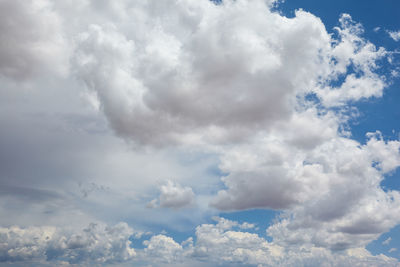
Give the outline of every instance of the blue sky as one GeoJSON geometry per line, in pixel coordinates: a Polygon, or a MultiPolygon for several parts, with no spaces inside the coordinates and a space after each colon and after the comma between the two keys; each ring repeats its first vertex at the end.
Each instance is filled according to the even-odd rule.
{"type": "Polygon", "coordinates": [[[398,266],[400,257],[400,110],[397,103],[400,99],[400,22],[397,15],[400,5],[398,1],[235,0],[216,1],[200,0],[100,1],[4,0],[0,5],[0,125],[0,266],[322,266],[398,266]]]}

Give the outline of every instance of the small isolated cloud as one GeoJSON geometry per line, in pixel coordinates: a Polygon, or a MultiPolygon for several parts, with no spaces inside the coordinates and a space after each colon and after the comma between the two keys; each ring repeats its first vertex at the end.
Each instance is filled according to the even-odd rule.
{"type": "Polygon", "coordinates": [[[397,248],[391,248],[389,251],[389,253],[391,253],[397,251],[397,248]]]}
{"type": "Polygon", "coordinates": [[[390,237],[388,238],[382,242],[382,245],[389,245],[390,241],[391,243],[392,238],[390,237]]]}
{"type": "Polygon", "coordinates": [[[381,27],[377,26],[379,27],[376,27],[372,30],[375,32],[376,32],[380,31],[381,27]]]}
{"type": "Polygon", "coordinates": [[[165,208],[170,208],[177,209],[189,206],[193,204],[195,199],[195,195],[190,187],[183,187],[179,184],[168,180],[166,184],[160,187],[160,194],[158,198],[151,201],[145,207],[152,208],[160,207],[165,208]]]}
{"type": "Polygon", "coordinates": [[[389,36],[395,41],[398,42],[396,41],[400,41],[400,31],[388,31],[389,36]]]}
{"type": "Polygon", "coordinates": [[[245,222],[239,226],[241,229],[251,229],[255,228],[255,224],[250,223],[246,222],[245,222]]]}

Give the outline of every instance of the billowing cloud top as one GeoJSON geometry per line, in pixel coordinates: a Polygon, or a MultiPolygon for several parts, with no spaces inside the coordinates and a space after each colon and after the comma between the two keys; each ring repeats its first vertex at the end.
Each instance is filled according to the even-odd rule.
{"type": "Polygon", "coordinates": [[[299,9],[291,19],[274,10],[275,1],[251,0],[228,0],[220,3],[204,0],[96,1],[0,0],[0,105],[0,120],[5,126],[0,132],[1,185],[0,197],[14,204],[1,207],[0,234],[0,262],[23,262],[46,266],[50,264],[143,264],[195,266],[230,264],[262,266],[319,266],[326,263],[336,266],[397,266],[397,260],[381,255],[373,256],[365,249],[366,245],[400,223],[400,195],[398,191],[382,189],[381,182],[400,165],[400,141],[386,140],[379,131],[368,133],[364,145],[352,139],[348,124],[355,116],[349,104],[382,96],[390,81],[380,72],[380,65],[391,53],[383,48],[378,48],[363,37],[363,27],[347,14],[342,15],[333,33],[329,33],[320,19],[308,12],[299,9]],[[265,230],[271,241],[255,233],[256,224],[231,221],[217,217],[215,223],[205,223],[211,214],[249,209],[270,209],[282,212],[265,230]],[[195,236],[179,243],[171,236],[134,231],[130,225],[147,230],[157,224],[177,229],[181,228],[180,220],[196,225],[195,236]],[[25,204],[32,208],[30,214],[22,216],[18,211],[25,204]],[[158,196],[153,194],[161,179],[158,196]],[[10,163],[17,158],[21,166],[10,163]]]}

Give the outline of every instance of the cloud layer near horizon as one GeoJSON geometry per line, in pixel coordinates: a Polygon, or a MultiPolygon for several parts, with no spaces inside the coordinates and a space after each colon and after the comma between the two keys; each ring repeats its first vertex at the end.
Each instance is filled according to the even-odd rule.
{"type": "Polygon", "coordinates": [[[0,222],[7,227],[1,229],[0,260],[4,262],[25,261],[76,263],[122,263],[134,260],[145,264],[158,256],[161,265],[209,262],[210,266],[227,263],[273,266],[281,264],[287,266],[318,265],[327,261],[335,265],[395,265],[397,261],[383,256],[372,256],[364,249],[367,244],[400,223],[400,195],[398,191],[385,191],[379,186],[385,175],[394,171],[400,164],[400,141],[386,140],[377,132],[368,134],[366,144],[352,140],[347,124],[354,116],[348,103],[382,96],[388,80],[376,72],[388,53],[384,48],[377,48],[362,36],[363,28],[346,13],[339,18],[339,25],[331,35],[317,16],[300,10],[291,19],[271,10],[272,1],[224,1],[220,6],[210,1],[147,1],[140,3],[129,1],[0,1],[2,16],[1,36],[6,42],[0,46],[0,64],[2,107],[0,140],[2,147],[1,197],[21,211],[20,204],[31,200],[31,223],[42,227],[22,228],[14,224],[30,227],[16,211],[3,204],[1,214],[10,214],[10,218],[0,222]],[[181,243],[163,234],[153,235],[143,243],[146,248],[136,251],[130,247],[133,230],[125,223],[112,227],[80,229],[91,221],[113,224],[127,217],[141,227],[154,222],[170,225],[182,218],[196,225],[196,241],[189,239],[181,243]],[[236,229],[236,222],[219,219],[216,224],[197,224],[216,210],[233,211],[256,208],[277,210],[283,213],[266,230],[271,242],[253,233],[236,229]],[[224,187],[207,170],[216,166],[224,187]],[[68,232],[63,218],[77,218],[68,232]],[[21,159],[21,169],[12,165],[13,159],[21,159]],[[159,187],[159,197],[153,190],[159,187]]]}

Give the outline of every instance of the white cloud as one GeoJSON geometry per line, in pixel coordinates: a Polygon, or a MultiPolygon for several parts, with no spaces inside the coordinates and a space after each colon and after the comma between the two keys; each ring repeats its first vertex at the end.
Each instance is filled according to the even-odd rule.
{"type": "MultiPolygon", "coordinates": [[[[333,252],[324,248],[302,246],[298,247],[283,247],[269,242],[263,238],[253,233],[238,231],[231,229],[239,224],[219,217],[216,224],[205,224],[201,225],[196,228],[196,242],[193,243],[192,239],[185,241],[186,247],[183,247],[170,238],[162,235],[155,236],[145,243],[148,247],[144,249],[144,254],[140,254],[142,258],[150,257],[158,262],[173,262],[177,264],[196,266],[200,263],[205,266],[291,266],[397,266],[397,262],[395,259],[381,255],[373,256],[366,250],[362,248],[356,248],[338,252],[333,252]]],[[[161,264],[159,266],[169,266],[161,264]]]]}
{"type": "Polygon", "coordinates": [[[342,105],[349,101],[356,101],[363,98],[376,97],[380,97],[385,86],[385,80],[380,76],[374,73],[377,67],[377,61],[387,55],[387,51],[381,47],[378,50],[373,44],[362,38],[363,29],[361,24],[355,23],[348,14],[345,14],[339,19],[341,27],[335,28],[339,35],[339,40],[335,40],[330,52],[332,57],[330,75],[332,76],[322,77],[322,86],[317,92],[325,106],[331,106],[342,105]],[[341,77],[344,81],[338,86],[332,86],[329,82],[336,81],[341,77]],[[348,73],[351,64],[355,73],[348,73]],[[323,87],[325,83],[328,87],[323,87]]]}
{"type": "Polygon", "coordinates": [[[163,208],[172,208],[176,209],[181,208],[192,205],[195,199],[195,195],[190,187],[184,187],[169,180],[165,185],[160,186],[160,195],[158,199],[154,199],[147,204],[147,207],[152,208],[159,206],[163,208]]]}
{"type": "MultiPolygon", "coordinates": [[[[294,266],[326,264],[352,266],[395,265],[394,260],[383,256],[372,257],[363,247],[400,222],[400,196],[398,191],[383,191],[379,186],[385,175],[400,166],[399,140],[386,141],[377,133],[368,134],[367,143],[363,145],[351,139],[345,128],[348,121],[346,106],[349,102],[380,96],[387,85],[384,77],[378,75],[379,61],[387,55],[386,49],[376,47],[362,37],[363,28],[346,14],[341,17],[336,38],[328,33],[320,19],[305,11],[297,11],[292,19],[269,10],[274,1],[227,0],[219,6],[207,1],[92,1],[31,1],[27,3],[19,1],[1,1],[1,34],[8,42],[0,47],[0,93],[2,130],[0,136],[2,163],[1,173],[2,199],[1,222],[8,225],[17,218],[19,222],[41,224],[52,218],[51,225],[65,225],[68,218],[85,222],[93,218],[107,220],[129,216],[131,221],[143,225],[151,220],[171,224],[180,218],[162,209],[142,210],[155,181],[151,177],[180,177],[177,181],[188,186],[170,182],[160,187],[160,196],[149,203],[148,207],[181,208],[194,203],[194,190],[205,203],[218,191],[211,204],[222,211],[261,208],[282,210],[283,214],[267,230],[273,242],[252,233],[232,229],[248,229],[255,226],[219,219],[215,224],[203,224],[197,227],[196,238],[180,244],[165,235],[154,236],[143,244],[147,247],[138,253],[144,261],[151,262],[152,257],[160,257],[163,265],[201,260],[216,264],[254,264],[294,266]],[[177,150],[219,158],[211,162],[191,164],[177,150]],[[210,188],[218,184],[207,169],[217,161],[225,188],[210,188]],[[84,186],[93,182],[94,187],[80,188],[86,199],[78,198],[72,187],[82,180],[84,186]],[[110,126],[126,143],[114,140],[98,110],[103,112],[110,126]],[[27,88],[17,82],[11,86],[10,77],[16,81],[23,79],[29,80],[27,88]],[[73,65],[71,77],[59,77],[57,73],[68,74],[69,62],[73,65]],[[92,107],[88,109],[78,101],[83,96],[92,107]],[[7,207],[11,200],[19,199],[17,207],[7,207]],[[12,27],[3,26],[15,18],[19,18],[12,27]],[[88,88],[84,89],[73,78],[77,78],[88,88]],[[32,213],[27,215],[23,207],[28,206],[32,213]],[[315,102],[306,100],[311,96],[316,97],[315,102]],[[111,190],[98,190],[98,185],[111,190]]],[[[2,228],[7,240],[2,245],[2,254],[7,261],[45,260],[50,254],[56,260],[74,263],[87,262],[103,263],[129,260],[135,255],[128,242],[133,230],[125,224],[113,227],[90,227],[83,231],[68,234],[53,228],[2,228]]],[[[197,219],[214,212],[206,208],[184,215],[193,225],[197,219]]]]}
{"type": "MultiPolygon", "coordinates": [[[[270,231],[278,242],[293,243],[299,233],[303,234],[302,242],[335,249],[363,246],[398,223],[400,219],[387,211],[398,203],[397,192],[385,193],[378,187],[384,173],[398,167],[398,141],[388,142],[372,138],[365,147],[348,138],[348,133],[341,130],[347,118],[329,110],[330,107],[340,107],[351,101],[381,96],[386,84],[384,78],[375,73],[379,60],[386,56],[387,52],[362,38],[363,28],[345,13],[340,19],[340,27],[336,28],[338,39],[333,39],[319,19],[310,13],[298,10],[291,20],[273,12],[261,1],[227,1],[222,5],[215,5],[209,2],[171,1],[174,10],[168,10],[187,23],[166,18],[162,11],[149,12],[148,5],[130,6],[129,12],[140,14],[135,22],[146,29],[133,33],[115,25],[105,24],[92,25],[79,39],[75,57],[75,65],[79,75],[90,89],[96,91],[106,116],[118,134],[136,143],[153,146],[177,144],[202,146],[204,150],[216,151],[221,157],[220,170],[228,174],[222,179],[228,189],[220,190],[211,204],[218,209],[231,210],[258,208],[282,209],[295,219],[288,219],[287,224],[297,231],[294,236],[286,232],[285,220],[271,227],[270,231]],[[374,202],[386,222],[379,225],[373,219],[366,219],[370,211],[369,205],[374,202]],[[306,234],[302,229],[310,224],[321,225],[320,233],[327,236],[325,241],[315,238],[313,232],[306,234]],[[303,97],[310,93],[315,94],[323,106],[317,109],[303,97]],[[160,23],[145,23],[151,19],[160,23]]],[[[151,3],[152,9],[164,4],[151,3]]],[[[152,201],[148,206],[155,206],[157,201],[152,201]]]]}
{"type": "Polygon", "coordinates": [[[170,237],[163,235],[157,235],[148,240],[144,241],[144,245],[147,247],[144,250],[146,257],[149,257],[155,260],[164,261],[169,263],[171,262],[175,262],[179,261],[178,258],[181,254],[183,249],[181,245],[177,243],[170,237]]]}
{"type": "MultiPolygon", "coordinates": [[[[336,250],[363,246],[396,225],[400,219],[396,211],[400,200],[398,191],[385,192],[379,187],[384,175],[400,165],[399,141],[384,141],[376,134],[369,134],[369,141],[363,146],[356,142],[345,137],[340,137],[332,130],[325,128],[328,138],[314,139],[314,146],[293,146],[293,142],[289,137],[286,141],[283,134],[256,140],[255,144],[236,146],[223,155],[220,168],[228,175],[222,178],[228,189],[220,191],[211,204],[217,208],[227,210],[262,208],[283,209],[287,211],[287,218],[283,217],[282,221],[271,226],[267,231],[274,238],[274,242],[285,244],[311,244],[336,250]]],[[[302,132],[294,129],[295,133],[302,132]]],[[[332,127],[337,126],[332,122],[332,127]]]]}
{"type": "MultiPolygon", "coordinates": [[[[325,81],[338,73],[344,73],[351,61],[366,72],[380,54],[367,42],[359,43],[362,39],[352,32],[348,17],[341,31],[342,41],[334,46],[321,21],[310,13],[298,11],[295,18],[288,19],[270,11],[262,1],[244,2],[227,1],[224,5],[217,6],[207,1],[194,2],[186,1],[176,3],[171,0],[172,13],[189,22],[185,23],[167,18],[161,13],[149,11],[146,5],[135,6],[130,11],[141,15],[130,22],[142,25],[148,29],[134,33],[123,31],[123,27],[107,24],[92,25],[78,40],[78,47],[75,57],[75,65],[78,73],[90,89],[95,90],[110,122],[119,134],[136,142],[153,145],[177,143],[223,143],[246,139],[282,120],[287,120],[294,111],[292,106],[296,101],[296,96],[304,92],[316,90],[321,80],[325,81]],[[347,53],[338,53],[342,46],[352,49],[347,53]],[[330,64],[332,57],[338,61],[337,67],[330,64]],[[151,17],[151,21],[161,20],[161,24],[147,23],[151,17]],[[191,7],[192,13],[182,11],[191,7]],[[225,27],[226,21],[230,21],[230,27],[225,27]],[[251,19],[246,15],[252,13],[251,19]]],[[[345,97],[356,98],[379,94],[383,86],[374,87],[375,92],[366,92],[360,83],[379,84],[379,77],[371,76],[352,79],[350,86],[356,95],[350,96],[342,90],[336,90],[335,101],[324,90],[319,96],[332,104],[345,97]]],[[[156,6],[162,4],[151,3],[156,6]]]]}
{"type": "Polygon", "coordinates": [[[112,227],[101,224],[93,224],[81,231],[72,232],[66,228],[46,227],[40,227],[20,228],[15,226],[8,228],[0,228],[2,238],[0,244],[0,261],[5,264],[10,263],[21,264],[25,262],[33,263],[39,266],[49,266],[47,264],[92,266],[93,264],[126,266],[133,264],[144,267],[148,262],[155,266],[218,266],[222,265],[237,266],[321,266],[325,264],[336,266],[397,266],[397,260],[381,255],[373,256],[366,250],[362,248],[354,248],[339,252],[333,252],[329,249],[305,246],[295,247],[285,247],[269,242],[256,234],[243,231],[235,231],[233,227],[240,227],[239,223],[222,218],[215,218],[217,224],[202,224],[196,228],[195,241],[191,237],[179,244],[172,238],[162,234],[153,236],[148,240],[143,241],[144,249],[132,249],[130,239],[139,236],[125,223],[120,223],[112,227]]]}
{"type": "Polygon", "coordinates": [[[271,265],[273,261],[272,257],[281,257],[283,252],[283,248],[269,244],[267,241],[255,234],[244,232],[232,231],[231,228],[238,223],[236,223],[225,219],[220,219],[216,225],[210,224],[204,224],[196,228],[196,242],[193,253],[193,257],[200,259],[211,259],[211,260],[219,263],[230,262],[237,262],[255,265],[260,264],[271,265]]]}
{"type": "Polygon", "coordinates": [[[66,261],[72,264],[77,263],[110,263],[131,260],[135,255],[134,249],[130,247],[131,241],[128,240],[134,233],[132,229],[125,223],[120,223],[114,226],[110,226],[91,224],[82,231],[78,232],[68,233],[66,229],[58,229],[54,227],[38,227],[20,228],[16,226],[8,228],[0,228],[1,237],[0,249],[0,262],[25,262],[66,261]]]}
{"type": "MultiPolygon", "coordinates": [[[[327,151],[327,147],[322,146],[312,153],[311,157],[303,160],[310,163],[303,168],[300,174],[306,177],[300,181],[307,186],[304,202],[288,211],[288,217],[268,228],[268,233],[274,237],[274,241],[283,244],[302,244],[309,243],[319,246],[338,250],[350,247],[358,247],[363,246],[378,237],[381,233],[386,232],[397,224],[399,220],[396,210],[400,200],[398,191],[384,192],[379,186],[385,172],[391,169],[379,168],[379,162],[377,168],[372,167],[376,161],[376,155],[369,152],[375,148],[374,141],[370,141],[364,147],[355,142],[341,138],[327,143],[331,151],[336,153],[332,155],[327,151]],[[315,179],[316,182],[306,183],[310,179],[315,179]]],[[[382,142],[382,151],[390,151],[391,144],[382,142]]],[[[396,155],[400,152],[393,150],[396,155]]],[[[396,146],[400,142],[396,141],[396,146]]]]}
{"type": "Polygon", "coordinates": [[[320,167],[309,163],[308,154],[333,139],[336,135],[337,121],[330,114],[320,117],[316,116],[316,111],[309,110],[305,112],[294,115],[288,123],[279,124],[269,135],[255,139],[252,143],[233,146],[222,154],[220,167],[222,171],[230,174],[222,178],[229,190],[219,191],[218,196],[211,204],[217,208],[231,210],[252,208],[256,207],[278,209],[285,209],[302,202],[308,197],[312,197],[313,193],[321,192],[326,184],[316,173],[320,167]]]}
{"type": "Polygon", "coordinates": [[[248,223],[246,222],[242,224],[239,226],[241,229],[251,229],[255,228],[256,225],[254,224],[248,223]]]}
{"type": "Polygon", "coordinates": [[[400,31],[387,31],[390,37],[395,41],[399,41],[400,39],[400,31]]]}
{"type": "Polygon", "coordinates": [[[387,173],[392,171],[396,169],[400,164],[400,142],[396,140],[390,141],[384,141],[380,132],[378,131],[375,133],[368,133],[367,135],[369,138],[367,145],[370,154],[376,164],[376,167],[382,170],[383,173],[387,173]]]}

